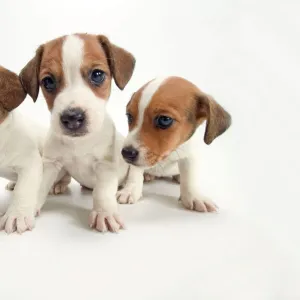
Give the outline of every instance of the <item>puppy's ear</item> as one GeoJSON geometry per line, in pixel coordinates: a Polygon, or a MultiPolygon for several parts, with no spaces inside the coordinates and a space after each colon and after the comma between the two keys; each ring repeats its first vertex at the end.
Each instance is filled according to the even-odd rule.
{"type": "Polygon", "coordinates": [[[10,111],[14,109],[20,105],[24,100],[26,98],[26,94],[21,83],[19,78],[18,75],[0,66],[0,102],[2,106],[5,110],[10,111]]]}
{"type": "Polygon", "coordinates": [[[134,70],[135,64],[135,59],[132,54],[121,48],[111,43],[107,37],[100,35],[99,34],[98,39],[104,50],[106,54],[109,66],[116,84],[119,88],[119,89],[123,90],[131,78],[134,70]]]}
{"type": "Polygon", "coordinates": [[[206,127],[205,131],[204,140],[207,145],[211,144],[213,140],[222,134],[230,127],[231,123],[231,117],[229,113],[223,108],[210,96],[204,93],[199,93],[196,97],[196,119],[199,126],[206,119],[206,127]]]}
{"type": "Polygon", "coordinates": [[[41,46],[37,49],[35,57],[30,60],[27,64],[21,71],[19,76],[23,86],[26,92],[30,95],[34,102],[37,100],[39,92],[39,73],[40,67],[43,51],[43,46],[41,46]]]}

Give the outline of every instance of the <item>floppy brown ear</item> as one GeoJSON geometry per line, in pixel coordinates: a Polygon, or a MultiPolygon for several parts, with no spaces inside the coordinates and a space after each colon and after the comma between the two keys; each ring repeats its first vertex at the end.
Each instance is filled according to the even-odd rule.
{"type": "Polygon", "coordinates": [[[43,51],[43,46],[41,46],[37,49],[35,57],[30,60],[27,64],[21,71],[19,76],[23,86],[26,92],[30,95],[34,102],[37,100],[39,92],[39,75],[40,65],[42,57],[43,51]]]}
{"type": "Polygon", "coordinates": [[[98,39],[104,50],[106,54],[108,61],[109,66],[116,84],[119,88],[119,89],[123,90],[131,78],[134,70],[135,64],[135,59],[133,55],[125,50],[111,43],[108,38],[102,35],[98,35],[98,39]]]}
{"type": "Polygon", "coordinates": [[[222,107],[210,96],[204,93],[199,93],[196,98],[197,104],[196,110],[197,114],[196,118],[199,125],[206,119],[206,127],[205,131],[204,140],[207,145],[211,144],[213,140],[222,134],[230,127],[231,123],[231,117],[229,113],[222,107]]]}
{"type": "Polygon", "coordinates": [[[19,78],[18,75],[0,66],[0,102],[5,110],[10,111],[14,109],[20,105],[24,100],[26,98],[26,94],[21,83],[19,78]]]}

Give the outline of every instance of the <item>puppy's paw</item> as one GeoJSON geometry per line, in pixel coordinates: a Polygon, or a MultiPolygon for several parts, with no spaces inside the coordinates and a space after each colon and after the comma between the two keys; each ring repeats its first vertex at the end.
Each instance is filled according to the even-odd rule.
{"type": "Polygon", "coordinates": [[[124,223],[123,222],[120,217],[118,213],[98,212],[93,210],[90,214],[89,219],[89,225],[91,228],[95,228],[97,231],[101,232],[105,232],[109,231],[113,232],[117,232],[121,229],[125,229],[124,223]]]}
{"type": "Polygon", "coordinates": [[[68,183],[62,182],[60,181],[58,182],[52,186],[52,187],[49,192],[49,195],[56,195],[65,193],[68,187],[68,183]]]}
{"type": "Polygon", "coordinates": [[[5,190],[13,191],[15,187],[16,184],[17,183],[12,181],[8,183],[5,188],[7,189],[5,190]]]}
{"type": "Polygon", "coordinates": [[[217,205],[208,198],[201,196],[194,197],[193,195],[189,194],[187,195],[181,195],[180,199],[179,199],[182,203],[184,207],[188,209],[193,210],[200,212],[214,212],[218,211],[218,209],[217,205]]]}
{"type": "Polygon", "coordinates": [[[65,174],[58,182],[54,183],[54,184],[49,192],[50,195],[55,195],[62,194],[66,192],[69,184],[70,184],[71,180],[71,176],[69,174],[65,174]]]}
{"type": "Polygon", "coordinates": [[[136,203],[133,198],[130,191],[124,188],[119,191],[118,191],[116,196],[117,198],[118,203],[123,204],[132,204],[136,203]]]}
{"type": "Polygon", "coordinates": [[[142,196],[142,184],[141,186],[127,187],[126,186],[119,190],[116,195],[117,201],[121,204],[133,204],[137,202],[142,196]]]}
{"type": "Polygon", "coordinates": [[[35,224],[35,220],[33,211],[30,209],[20,209],[13,207],[9,207],[7,211],[4,215],[5,216],[0,217],[0,230],[5,230],[5,232],[9,234],[16,231],[19,233],[22,233],[28,230],[30,230],[30,231],[34,228],[35,224]]]}
{"type": "Polygon", "coordinates": [[[150,182],[156,179],[156,176],[146,173],[144,173],[144,182],[150,182]]]}

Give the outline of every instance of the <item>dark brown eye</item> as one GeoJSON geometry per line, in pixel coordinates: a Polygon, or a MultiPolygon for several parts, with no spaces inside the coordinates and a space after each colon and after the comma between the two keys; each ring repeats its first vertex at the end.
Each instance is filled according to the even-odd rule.
{"type": "Polygon", "coordinates": [[[105,78],[105,73],[101,70],[99,69],[95,69],[90,73],[89,77],[90,81],[93,85],[99,86],[104,82],[105,78]]]}
{"type": "Polygon", "coordinates": [[[54,77],[52,76],[48,76],[44,78],[43,77],[41,84],[42,82],[42,84],[46,90],[46,91],[50,93],[51,92],[52,92],[56,89],[57,85],[54,77]]]}
{"type": "Polygon", "coordinates": [[[163,116],[163,115],[161,116],[157,116],[154,120],[154,122],[156,127],[161,129],[165,129],[169,128],[173,124],[174,120],[173,118],[167,116],[163,116]]]}

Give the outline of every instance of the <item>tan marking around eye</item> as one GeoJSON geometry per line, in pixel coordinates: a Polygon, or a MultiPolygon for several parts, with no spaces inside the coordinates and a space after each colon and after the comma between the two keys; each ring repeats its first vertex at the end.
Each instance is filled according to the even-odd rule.
{"type": "Polygon", "coordinates": [[[63,42],[65,37],[61,37],[44,44],[43,49],[44,47],[43,53],[40,70],[39,79],[40,82],[45,77],[53,74],[58,83],[58,87],[56,91],[52,93],[48,93],[42,85],[41,87],[48,106],[48,108],[51,112],[54,102],[57,95],[65,86],[63,70],[62,54],[62,50],[63,42]]]}
{"type": "Polygon", "coordinates": [[[181,78],[175,77],[169,77],[159,88],[153,96],[149,105],[145,110],[143,124],[139,136],[141,143],[148,151],[146,158],[149,165],[153,165],[165,157],[166,153],[173,151],[181,144],[187,140],[196,127],[196,121],[190,116],[194,115],[195,107],[195,94],[200,90],[191,83],[181,78]],[[166,115],[176,120],[170,128],[163,130],[155,127],[154,120],[157,115],[166,115]]]}
{"type": "Polygon", "coordinates": [[[112,79],[110,69],[108,64],[106,55],[99,41],[95,35],[82,34],[78,34],[79,37],[84,40],[84,57],[81,68],[81,72],[84,80],[94,93],[98,97],[105,100],[109,99],[111,88],[111,81],[112,79]],[[89,78],[89,73],[95,69],[99,69],[105,72],[105,79],[100,86],[96,86],[90,83],[89,78]]]}

